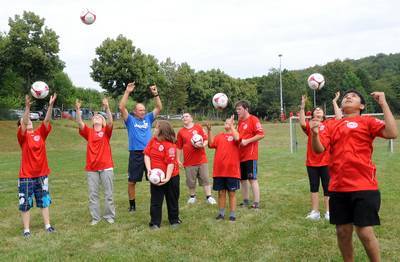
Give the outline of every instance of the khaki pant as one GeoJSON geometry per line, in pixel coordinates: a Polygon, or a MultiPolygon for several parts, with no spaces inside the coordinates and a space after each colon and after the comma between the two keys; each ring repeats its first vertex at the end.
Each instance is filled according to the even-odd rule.
{"type": "Polygon", "coordinates": [[[100,209],[100,201],[99,197],[100,193],[99,194],[100,182],[104,189],[104,218],[106,219],[110,218],[115,219],[115,207],[113,201],[113,169],[110,170],[103,170],[95,172],[87,172],[87,176],[89,196],[89,210],[93,220],[97,221],[101,220],[100,209]]]}

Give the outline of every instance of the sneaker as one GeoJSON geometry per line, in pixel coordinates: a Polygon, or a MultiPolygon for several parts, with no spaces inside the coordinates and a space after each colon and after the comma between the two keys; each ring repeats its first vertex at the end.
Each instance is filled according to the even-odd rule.
{"type": "Polygon", "coordinates": [[[161,228],[157,225],[151,225],[150,228],[150,230],[158,230],[161,228]]]}
{"type": "Polygon", "coordinates": [[[306,217],[306,219],[312,220],[316,221],[314,220],[319,220],[320,218],[320,212],[318,211],[312,210],[306,217]]]}
{"type": "Polygon", "coordinates": [[[55,230],[51,225],[50,227],[46,229],[47,234],[48,233],[52,233],[56,231],[55,230]]]}
{"type": "Polygon", "coordinates": [[[259,204],[253,204],[249,206],[249,208],[254,209],[259,209],[259,207],[260,209],[259,204]]]}
{"type": "Polygon", "coordinates": [[[217,203],[215,199],[211,196],[209,197],[208,197],[206,201],[210,204],[213,205],[215,205],[217,203]]]}
{"type": "Polygon", "coordinates": [[[113,218],[106,218],[106,221],[110,224],[114,224],[115,222],[113,218]]]}
{"type": "Polygon", "coordinates": [[[233,222],[236,221],[236,217],[232,216],[230,216],[229,219],[229,221],[233,222]]]}
{"type": "Polygon", "coordinates": [[[91,226],[97,225],[100,221],[98,220],[92,220],[90,223],[91,226]]]}
{"type": "Polygon", "coordinates": [[[331,220],[330,219],[330,215],[329,211],[327,211],[324,216],[327,221],[331,220]]]}
{"type": "Polygon", "coordinates": [[[241,207],[249,207],[250,205],[250,203],[248,202],[242,202],[238,205],[241,207]]]}
{"type": "Polygon", "coordinates": [[[190,197],[188,201],[187,200],[187,204],[194,204],[196,202],[196,198],[194,197],[190,197]]]}
{"type": "Polygon", "coordinates": [[[29,232],[24,232],[23,235],[23,237],[27,239],[31,237],[31,233],[29,232]]]}
{"type": "Polygon", "coordinates": [[[216,220],[224,220],[224,216],[220,214],[218,214],[216,218],[216,220]]]}
{"type": "Polygon", "coordinates": [[[136,211],[136,210],[135,206],[131,206],[128,210],[128,212],[132,212],[136,211]]]}
{"type": "Polygon", "coordinates": [[[182,222],[179,220],[180,221],[171,224],[171,228],[175,229],[179,227],[179,226],[182,222]]]}

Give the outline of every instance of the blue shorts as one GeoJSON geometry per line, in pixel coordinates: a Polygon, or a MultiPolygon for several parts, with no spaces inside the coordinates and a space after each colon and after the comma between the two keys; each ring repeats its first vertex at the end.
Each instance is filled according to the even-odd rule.
{"type": "Polygon", "coordinates": [[[213,190],[218,191],[225,190],[232,191],[230,192],[240,189],[240,179],[236,178],[222,177],[216,177],[214,178],[213,179],[213,190]]]}
{"type": "MultiPolygon", "coordinates": [[[[133,151],[128,151],[130,152],[129,156],[128,171],[128,181],[131,182],[141,182],[144,174],[148,172],[145,166],[144,159],[144,155],[143,151],[137,150],[133,151]]],[[[147,175],[145,175],[146,181],[147,179],[147,175]]]]}
{"type": "Polygon", "coordinates": [[[241,176],[241,180],[257,180],[257,160],[249,160],[240,163],[241,176]]]}
{"type": "Polygon", "coordinates": [[[33,195],[36,201],[36,206],[40,208],[45,208],[50,206],[51,202],[51,198],[49,193],[48,180],[47,175],[42,177],[32,178],[19,178],[18,182],[19,200],[19,210],[23,212],[30,210],[33,206],[33,195]]]}

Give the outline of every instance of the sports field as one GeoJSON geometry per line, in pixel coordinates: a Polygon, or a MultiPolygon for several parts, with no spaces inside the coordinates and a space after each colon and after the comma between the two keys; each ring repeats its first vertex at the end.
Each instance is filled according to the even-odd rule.
{"type": "MultiPolygon", "coordinates": [[[[267,136],[260,142],[259,167],[259,179],[261,190],[261,209],[257,211],[238,207],[236,222],[216,221],[217,207],[206,204],[202,190],[197,191],[199,201],[194,205],[188,207],[184,173],[181,169],[181,185],[180,214],[183,224],[177,229],[171,229],[164,211],[162,228],[156,232],[148,229],[149,215],[149,186],[146,181],[139,184],[137,194],[137,211],[133,214],[128,213],[127,186],[127,136],[121,122],[116,122],[111,142],[115,167],[114,195],[117,211],[116,224],[110,225],[103,221],[95,226],[90,226],[86,177],[84,171],[86,143],[78,134],[76,124],[65,120],[53,122],[53,131],[47,139],[47,152],[52,173],[50,177],[50,187],[53,203],[50,209],[51,221],[57,232],[53,234],[45,233],[39,209],[34,208],[31,213],[31,239],[22,238],[22,225],[18,208],[17,180],[20,161],[20,150],[16,137],[16,122],[0,122],[0,261],[18,260],[54,261],[87,260],[114,261],[122,260],[139,261],[342,261],[337,247],[334,226],[323,220],[316,222],[306,221],[305,217],[310,208],[308,181],[305,168],[305,137],[298,127],[297,134],[300,150],[292,155],[289,150],[289,124],[263,124],[267,136]]],[[[380,216],[382,225],[375,228],[381,247],[382,261],[400,261],[400,228],[398,222],[400,218],[400,143],[395,141],[394,154],[388,153],[388,142],[378,138],[375,143],[374,159],[377,165],[382,201],[380,216]]],[[[366,261],[367,258],[359,240],[354,237],[356,261],[366,261]]],[[[208,157],[212,168],[213,151],[208,150],[208,157]]],[[[214,132],[222,128],[215,127],[214,132]]],[[[242,197],[239,191],[238,200],[242,197]]]]}

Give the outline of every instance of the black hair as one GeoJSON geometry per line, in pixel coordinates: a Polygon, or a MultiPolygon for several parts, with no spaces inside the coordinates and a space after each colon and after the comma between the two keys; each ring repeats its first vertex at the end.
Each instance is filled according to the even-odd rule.
{"type": "Polygon", "coordinates": [[[347,94],[351,93],[355,93],[360,99],[360,102],[363,106],[364,104],[364,109],[362,109],[360,110],[360,114],[363,113],[363,112],[365,109],[366,102],[362,94],[358,91],[354,89],[349,89],[351,90],[348,90],[343,94],[342,101],[343,99],[347,94]]]}
{"type": "Polygon", "coordinates": [[[318,107],[313,108],[311,112],[311,117],[314,118],[314,114],[315,110],[319,108],[321,110],[324,112],[323,116],[323,120],[325,120],[326,119],[325,114],[326,116],[324,109],[323,111],[322,107],[316,106],[318,107]]]}

